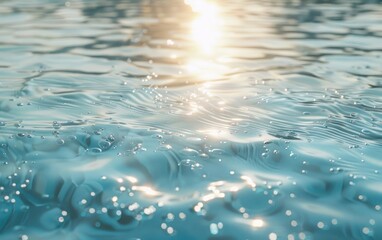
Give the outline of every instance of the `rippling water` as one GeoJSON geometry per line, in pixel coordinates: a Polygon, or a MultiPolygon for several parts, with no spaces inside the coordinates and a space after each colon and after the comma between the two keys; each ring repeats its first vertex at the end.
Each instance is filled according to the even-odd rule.
{"type": "Polygon", "coordinates": [[[211,1],[201,0],[110,0],[106,1],[2,0],[0,4],[0,238],[29,240],[68,239],[272,239],[382,239],[382,160],[382,2],[375,0],[330,1],[244,0],[211,1]]]}

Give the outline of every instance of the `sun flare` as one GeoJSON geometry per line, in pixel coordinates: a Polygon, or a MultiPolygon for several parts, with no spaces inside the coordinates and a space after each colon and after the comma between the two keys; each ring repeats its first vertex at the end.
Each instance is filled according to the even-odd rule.
{"type": "Polygon", "coordinates": [[[191,22],[191,37],[199,47],[202,53],[210,55],[214,52],[221,37],[221,30],[222,20],[219,15],[218,5],[204,0],[185,0],[185,3],[191,7],[194,12],[199,15],[191,22]]]}

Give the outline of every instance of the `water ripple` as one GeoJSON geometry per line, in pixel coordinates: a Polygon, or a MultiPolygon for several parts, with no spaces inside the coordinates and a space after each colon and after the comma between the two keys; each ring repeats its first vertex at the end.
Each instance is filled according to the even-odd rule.
{"type": "Polygon", "coordinates": [[[252,239],[381,239],[381,180],[382,98],[381,0],[325,1],[223,1],[186,0],[152,1],[147,0],[73,1],[62,2],[45,0],[21,1],[0,1],[0,239],[7,239],[252,239]]]}

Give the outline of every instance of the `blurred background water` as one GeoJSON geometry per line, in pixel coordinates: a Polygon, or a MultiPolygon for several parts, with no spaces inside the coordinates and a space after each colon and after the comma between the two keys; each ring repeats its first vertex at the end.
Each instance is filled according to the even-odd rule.
{"type": "Polygon", "coordinates": [[[71,1],[37,0],[0,0],[0,239],[44,240],[53,239],[85,240],[90,239],[271,239],[382,239],[382,159],[382,2],[367,0],[326,1],[322,0],[228,0],[224,1],[190,0],[75,0],[71,1]]]}

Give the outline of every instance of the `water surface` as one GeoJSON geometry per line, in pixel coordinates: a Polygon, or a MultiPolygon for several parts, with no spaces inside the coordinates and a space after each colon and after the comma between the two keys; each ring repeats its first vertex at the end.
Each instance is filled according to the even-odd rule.
{"type": "Polygon", "coordinates": [[[105,1],[1,0],[0,5],[0,238],[29,240],[68,239],[272,239],[382,239],[382,176],[382,1],[295,1],[235,0],[217,1],[195,0],[113,0],[105,1]]]}

